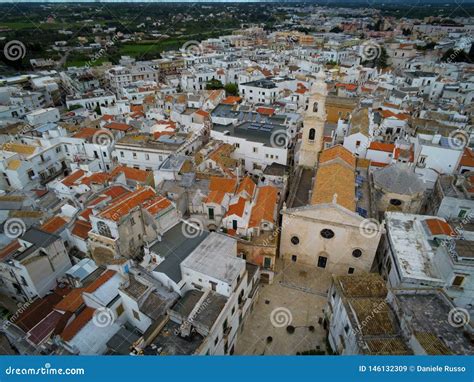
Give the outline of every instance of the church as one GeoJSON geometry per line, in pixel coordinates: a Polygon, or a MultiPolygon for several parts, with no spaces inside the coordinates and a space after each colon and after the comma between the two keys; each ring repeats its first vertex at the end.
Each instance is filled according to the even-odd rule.
{"type": "Polygon", "coordinates": [[[382,232],[382,227],[372,218],[368,177],[368,161],[357,158],[340,144],[323,150],[324,130],[326,119],[325,102],[328,94],[324,71],[319,71],[312,86],[304,118],[298,164],[295,170],[293,185],[286,203],[283,207],[280,247],[280,257],[285,261],[309,265],[336,275],[353,274],[370,271],[373,263],[382,232]]]}

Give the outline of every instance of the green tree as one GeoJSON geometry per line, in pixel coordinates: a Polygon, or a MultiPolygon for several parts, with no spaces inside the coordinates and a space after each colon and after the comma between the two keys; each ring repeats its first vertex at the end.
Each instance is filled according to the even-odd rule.
{"type": "Polygon", "coordinates": [[[388,59],[388,55],[384,47],[381,47],[380,55],[375,59],[375,66],[380,69],[383,69],[387,67],[388,65],[387,61],[388,59]]]}
{"type": "Polygon", "coordinates": [[[212,79],[206,83],[206,90],[213,90],[225,88],[220,80],[212,79]]]}
{"type": "Polygon", "coordinates": [[[229,83],[225,85],[224,88],[226,92],[226,95],[237,96],[238,94],[238,85],[235,83],[229,83]]]}

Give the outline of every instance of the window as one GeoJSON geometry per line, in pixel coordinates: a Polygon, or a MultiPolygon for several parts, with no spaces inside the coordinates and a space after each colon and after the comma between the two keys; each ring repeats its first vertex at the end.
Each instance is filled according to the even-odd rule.
{"type": "Polygon", "coordinates": [[[291,239],[291,243],[294,245],[298,245],[300,241],[298,237],[296,236],[292,236],[291,239]]]}
{"type": "Polygon", "coordinates": [[[419,158],[419,162],[420,164],[424,164],[426,160],[426,156],[420,156],[419,158]]]}
{"type": "Polygon", "coordinates": [[[354,251],[353,249],[352,255],[353,257],[358,258],[362,256],[362,251],[359,249],[355,249],[354,251]]]}
{"type": "Polygon", "coordinates": [[[99,221],[97,224],[98,233],[103,236],[105,236],[111,238],[112,238],[111,232],[109,227],[108,226],[105,222],[99,221]]]}
{"type": "Polygon", "coordinates": [[[35,175],[34,171],[33,170],[29,170],[28,173],[28,177],[31,179],[33,179],[35,175]]]}
{"type": "Polygon", "coordinates": [[[59,147],[56,147],[56,153],[60,153],[61,151],[61,146],[57,146],[59,147]]]}
{"type": "Polygon", "coordinates": [[[120,151],[120,157],[123,158],[124,158],[124,152],[122,151],[120,151]]]}
{"type": "Polygon", "coordinates": [[[316,101],[313,105],[313,112],[316,113],[318,112],[318,104],[316,101]]]}
{"type": "Polygon", "coordinates": [[[333,231],[329,229],[322,229],[320,233],[322,237],[326,239],[330,239],[334,237],[335,235],[333,231]]]}
{"type": "Polygon", "coordinates": [[[298,261],[297,260],[297,256],[296,255],[292,255],[291,260],[294,262],[298,261]]]}
{"type": "Polygon", "coordinates": [[[233,230],[237,230],[237,220],[233,220],[232,223],[232,228],[233,230]]]}
{"type": "Polygon", "coordinates": [[[212,220],[214,220],[214,208],[208,208],[209,219],[212,220]]]}
{"type": "Polygon", "coordinates": [[[313,128],[312,127],[309,131],[308,139],[312,141],[314,141],[315,137],[315,129],[313,128]]]}
{"type": "Polygon", "coordinates": [[[271,258],[265,257],[264,260],[264,265],[263,263],[264,268],[270,268],[271,266],[271,258]]]}
{"type": "Polygon", "coordinates": [[[145,159],[148,160],[150,159],[149,156],[150,155],[146,153],[145,155],[145,159]]]}
{"type": "Polygon", "coordinates": [[[140,317],[139,313],[132,309],[132,311],[133,315],[136,320],[140,321],[140,317]]]}
{"type": "Polygon", "coordinates": [[[402,203],[402,201],[398,199],[390,199],[389,203],[394,206],[400,206],[402,203]]]}
{"type": "Polygon", "coordinates": [[[253,153],[257,153],[258,152],[258,148],[257,147],[253,147],[253,153]]]}
{"type": "Polygon", "coordinates": [[[361,145],[361,141],[359,140],[357,141],[356,142],[356,148],[357,148],[361,145]]]}
{"type": "Polygon", "coordinates": [[[453,280],[452,285],[453,286],[458,287],[462,286],[462,285],[464,281],[465,277],[460,275],[456,275],[453,280]]]}
{"type": "Polygon", "coordinates": [[[212,281],[209,281],[210,285],[211,285],[211,289],[214,291],[216,291],[217,283],[212,281]]]}
{"type": "Polygon", "coordinates": [[[135,152],[133,152],[133,158],[136,159],[137,157],[137,153],[135,152]]]}
{"type": "Polygon", "coordinates": [[[214,342],[214,346],[217,346],[219,339],[219,337],[216,337],[214,342]]]}
{"type": "Polygon", "coordinates": [[[239,143],[235,143],[234,145],[236,148],[240,148],[240,144],[239,143]]]}
{"type": "Polygon", "coordinates": [[[135,225],[135,221],[133,217],[131,217],[130,221],[132,226],[135,225]]]}
{"type": "Polygon", "coordinates": [[[348,274],[353,274],[354,272],[354,268],[353,267],[349,267],[348,272],[348,274]]]}
{"type": "Polygon", "coordinates": [[[321,268],[326,268],[327,262],[327,257],[321,256],[318,257],[318,262],[317,266],[321,268]]]}

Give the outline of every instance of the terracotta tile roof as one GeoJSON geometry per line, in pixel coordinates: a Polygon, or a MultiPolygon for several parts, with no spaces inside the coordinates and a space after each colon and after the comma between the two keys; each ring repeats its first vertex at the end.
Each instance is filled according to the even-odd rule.
{"type": "Polygon", "coordinates": [[[11,152],[14,152],[25,155],[31,155],[35,153],[36,149],[36,147],[34,146],[17,143],[11,142],[7,142],[2,145],[0,149],[11,152]]]}
{"type": "Polygon", "coordinates": [[[0,250],[0,259],[3,259],[11,254],[12,254],[22,247],[19,241],[18,240],[14,240],[0,250]]]}
{"type": "Polygon", "coordinates": [[[16,159],[12,159],[8,164],[8,169],[11,170],[16,170],[21,167],[22,162],[20,160],[16,159]]]}
{"type": "Polygon", "coordinates": [[[125,187],[117,185],[115,185],[103,191],[102,194],[106,195],[112,198],[112,200],[114,200],[126,194],[131,193],[125,187]]]}
{"type": "Polygon", "coordinates": [[[217,191],[211,191],[208,196],[205,200],[204,203],[210,203],[221,204],[226,194],[225,192],[215,190],[217,191]]]}
{"type": "Polygon", "coordinates": [[[103,172],[99,172],[101,173],[94,173],[89,176],[82,178],[80,182],[82,184],[88,185],[93,184],[105,184],[109,181],[111,177],[110,174],[103,172]]]}
{"type": "Polygon", "coordinates": [[[156,196],[155,191],[150,187],[144,187],[137,190],[126,195],[111,203],[109,207],[100,212],[99,216],[103,218],[118,221],[122,217],[126,215],[134,208],[140,205],[146,201],[156,196]]]}
{"type": "Polygon", "coordinates": [[[92,293],[112,278],[117,272],[112,270],[107,270],[87,286],[82,288],[75,288],[70,292],[61,300],[53,307],[59,311],[74,312],[78,310],[84,302],[82,296],[83,293],[92,293]]]}
{"type": "Polygon", "coordinates": [[[115,168],[114,169],[111,174],[113,178],[119,174],[119,173],[123,173],[127,179],[143,183],[145,183],[150,175],[150,172],[144,170],[136,169],[131,167],[123,166],[119,166],[115,168]]]}
{"type": "Polygon", "coordinates": [[[247,175],[240,183],[238,189],[236,193],[239,194],[245,191],[249,196],[250,197],[252,197],[254,193],[256,186],[252,179],[248,176],[247,175]]]}
{"type": "Polygon", "coordinates": [[[209,113],[201,109],[200,109],[194,113],[197,114],[203,117],[208,117],[209,115],[209,113]]]}
{"type": "Polygon", "coordinates": [[[353,154],[348,150],[341,145],[337,145],[322,151],[320,156],[319,163],[323,164],[334,159],[339,158],[341,159],[351,166],[355,168],[356,160],[353,154]]]}
{"type": "Polygon", "coordinates": [[[132,128],[130,125],[124,123],[114,122],[110,122],[103,127],[105,128],[115,130],[123,131],[127,131],[132,128]]]}
{"type": "Polygon", "coordinates": [[[390,153],[394,153],[393,152],[395,148],[395,145],[391,143],[377,142],[371,142],[370,146],[369,147],[370,150],[381,151],[390,153]]]}
{"type": "Polygon", "coordinates": [[[444,221],[439,219],[434,218],[432,219],[426,219],[425,221],[432,235],[435,236],[439,235],[454,236],[455,234],[454,230],[452,228],[448,223],[444,221]]]}
{"type": "Polygon", "coordinates": [[[264,186],[259,188],[258,189],[258,193],[255,205],[253,206],[249,223],[249,227],[259,227],[262,221],[275,222],[275,210],[277,202],[278,195],[278,191],[275,187],[271,186],[264,186]]]}
{"type": "Polygon", "coordinates": [[[86,128],[83,128],[75,134],[74,133],[73,138],[81,138],[86,139],[92,137],[99,131],[101,130],[94,128],[84,127],[86,128]]]}
{"type": "Polygon", "coordinates": [[[108,121],[113,121],[114,117],[115,116],[111,115],[106,114],[102,116],[101,119],[101,120],[108,121]]]}
{"type": "Polygon", "coordinates": [[[74,185],[76,182],[78,180],[84,176],[85,174],[85,172],[84,171],[79,169],[80,170],[77,170],[62,180],[62,181],[60,182],[69,187],[74,185]]]}
{"type": "Polygon", "coordinates": [[[240,196],[237,202],[237,203],[230,205],[228,210],[225,216],[228,217],[226,216],[236,215],[242,217],[245,209],[246,199],[241,197],[240,196]]]}
{"type": "MultiPolygon", "coordinates": [[[[400,156],[402,154],[406,155],[408,150],[400,149],[402,148],[396,147],[394,151],[394,159],[396,159],[397,160],[400,156]]],[[[409,149],[409,162],[414,162],[414,152],[413,147],[409,149]]]]}
{"type": "Polygon", "coordinates": [[[74,235],[79,237],[83,239],[87,239],[88,238],[88,234],[92,227],[90,223],[81,220],[77,220],[75,223],[71,232],[74,235]]]}
{"type": "Polygon", "coordinates": [[[266,107],[259,107],[256,109],[257,113],[265,115],[271,116],[275,113],[275,109],[266,107]]]}
{"type": "Polygon", "coordinates": [[[339,88],[343,87],[344,88],[349,91],[355,91],[357,88],[358,87],[357,84],[351,84],[341,83],[337,83],[335,86],[339,88]]]}
{"type": "Polygon", "coordinates": [[[355,167],[349,167],[337,162],[320,166],[317,171],[314,188],[310,204],[332,203],[335,194],[337,194],[337,198],[336,203],[354,212],[356,207],[355,198],[355,167]]]}
{"type": "Polygon", "coordinates": [[[63,219],[63,218],[59,216],[54,216],[56,217],[51,218],[40,227],[43,231],[50,233],[55,233],[57,232],[63,227],[67,224],[67,221],[63,219]]]}
{"type": "Polygon", "coordinates": [[[378,162],[374,161],[370,161],[370,165],[376,167],[385,167],[389,165],[388,163],[378,162]]]}
{"type": "Polygon", "coordinates": [[[144,105],[131,105],[130,110],[131,108],[131,112],[142,112],[144,111],[143,106],[144,105]]]}
{"type": "Polygon", "coordinates": [[[53,293],[41,298],[37,298],[29,305],[24,309],[19,311],[18,316],[15,320],[15,324],[24,331],[27,332],[31,330],[49,314],[53,311],[53,308],[56,303],[61,300],[62,296],[53,293]]]}
{"type": "Polygon", "coordinates": [[[61,336],[65,341],[69,341],[75,337],[85,326],[92,318],[95,311],[95,309],[87,307],[62,331],[61,336]]]}
{"type": "Polygon", "coordinates": [[[209,191],[219,191],[229,193],[234,193],[237,185],[237,180],[234,178],[210,177],[209,191]]]}
{"type": "Polygon", "coordinates": [[[474,152],[470,148],[466,147],[460,161],[460,165],[463,166],[470,167],[474,167],[474,152]]]}
{"type": "Polygon", "coordinates": [[[156,197],[143,203],[143,207],[152,215],[155,215],[161,211],[165,209],[166,209],[172,205],[171,201],[164,197],[160,195],[156,197]]]}
{"type": "Polygon", "coordinates": [[[395,113],[389,110],[382,110],[381,113],[384,118],[387,118],[394,117],[401,120],[405,120],[409,119],[409,116],[406,114],[399,113],[395,113]]]}
{"type": "Polygon", "coordinates": [[[228,96],[220,103],[224,104],[233,105],[241,102],[242,100],[242,98],[237,96],[228,96]]]}

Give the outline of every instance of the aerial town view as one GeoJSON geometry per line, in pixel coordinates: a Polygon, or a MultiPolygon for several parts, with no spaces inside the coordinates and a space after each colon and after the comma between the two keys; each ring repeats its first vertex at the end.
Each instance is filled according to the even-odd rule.
{"type": "Polygon", "coordinates": [[[389,356],[474,355],[474,1],[324,1],[228,2],[0,2],[0,353],[5,356],[108,355],[144,356],[207,355],[260,356],[389,356]]]}

